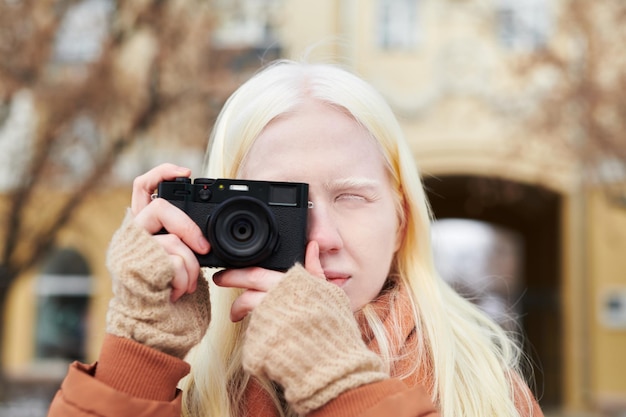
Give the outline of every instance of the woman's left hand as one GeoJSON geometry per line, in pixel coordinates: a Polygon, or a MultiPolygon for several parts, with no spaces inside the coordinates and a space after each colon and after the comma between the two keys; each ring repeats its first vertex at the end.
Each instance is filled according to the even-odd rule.
{"type": "MultiPolygon", "coordinates": [[[[245,290],[233,303],[230,313],[230,317],[233,322],[238,322],[245,318],[263,299],[269,290],[281,281],[285,274],[282,272],[265,269],[258,267],[249,267],[251,268],[233,269],[229,269],[218,272],[213,277],[214,282],[221,287],[240,288],[245,290]]],[[[305,269],[310,273],[315,276],[325,280],[324,272],[319,257],[319,246],[316,241],[312,241],[307,244],[305,259],[305,269]]]]}
{"type": "Polygon", "coordinates": [[[284,388],[285,399],[299,415],[308,415],[344,392],[360,386],[388,378],[382,359],[367,347],[362,338],[358,324],[350,307],[350,300],[343,289],[326,281],[319,259],[319,249],[316,241],[308,244],[305,258],[306,266],[296,265],[284,274],[278,272],[274,282],[274,274],[251,270],[246,279],[256,280],[257,288],[271,288],[267,291],[255,289],[261,295],[248,298],[249,289],[243,292],[241,296],[233,305],[230,317],[239,318],[251,312],[242,348],[242,366],[246,372],[258,378],[270,379],[284,388]]]}

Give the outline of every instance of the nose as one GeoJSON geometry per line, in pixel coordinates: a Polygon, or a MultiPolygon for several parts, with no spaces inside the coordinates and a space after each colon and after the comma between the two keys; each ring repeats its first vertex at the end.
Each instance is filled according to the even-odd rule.
{"type": "Polygon", "coordinates": [[[331,253],[336,252],[343,247],[343,243],[337,220],[330,209],[326,205],[315,202],[313,207],[308,211],[308,241],[315,240],[319,245],[320,253],[331,253]]]}

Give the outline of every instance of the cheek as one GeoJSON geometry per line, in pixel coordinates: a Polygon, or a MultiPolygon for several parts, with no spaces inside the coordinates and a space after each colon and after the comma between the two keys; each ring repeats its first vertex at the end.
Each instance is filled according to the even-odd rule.
{"type": "Polygon", "coordinates": [[[364,255],[361,257],[366,257],[371,259],[375,258],[380,261],[391,256],[395,253],[398,239],[396,229],[392,227],[394,225],[387,225],[390,227],[379,227],[383,225],[377,225],[377,227],[369,227],[361,233],[358,244],[360,247],[360,252],[364,255]]]}
{"type": "Polygon", "coordinates": [[[377,210],[376,213],[370,213],[366,216],[348,216],[346,219],[346,225],[345,232],[354,246],[355,251],[354,255],[356,255],[365,262],[376,262],[384,264],[389,264],[395,253],[399,248],[404,234],[400,227],[400,219],[393,204],[390,204],[382,210],[377,210]]]}
{"type": "Polygon", "coordinates": [[[369,245],[364,245],[359,248],[360,249],[357,261],[359,270],[359,275],[351,287],[346,291],[349,298],[352,310],[355,311],[367,304],[377,297],[384,285],[390,272],[391,262],[393,258],[393,252],[382,248],[377,244],[383,242],[369,241],[369,245]]]}
{"type": "Polygon", "coordinates": [[[361,233],[352,241],[354,250],[353,255],[357,258],[363,273],[367,275],[367,285],[382,287],[388,275],[395,254],[397,250],[399,240],[398,236],[397,221],[388,221],[384,223],[379,223],[372,227],[361,227],[361,233]]]}

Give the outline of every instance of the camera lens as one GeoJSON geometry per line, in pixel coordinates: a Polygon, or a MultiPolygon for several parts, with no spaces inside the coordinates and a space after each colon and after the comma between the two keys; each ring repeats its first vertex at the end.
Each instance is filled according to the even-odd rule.
{"type": "Polygon", "coordinates": [[[254,226],[248,222],[244,220],[240,220],[239,222],[232,227],[231,234],[236,241],[240,242],[244,242],[248,241],[253,234],[254,230],[254,226]]]}
{"type": "Polygon", "coordinates": [[[274,252],[278,239],[278,231],[273,213],[263,203],[256,199],[248,197],[237,197],[226,200],[213,211],[209,220],[207,234],[209,240],[216,255],[230,265],[237,267],[243,267],[255,265],[267,258],[274,252]]]}

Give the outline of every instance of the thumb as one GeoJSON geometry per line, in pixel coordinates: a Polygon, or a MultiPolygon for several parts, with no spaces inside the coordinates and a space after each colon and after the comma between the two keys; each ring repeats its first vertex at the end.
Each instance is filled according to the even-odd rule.
{"type": "Polygon", "coordinates": [[[322,279],[325,279],[325,275],[323,270],[319,256],[319,244],[315,241],[310,241],[306,247],[305,260],[305,269],[311,274],[322,279]]]}

